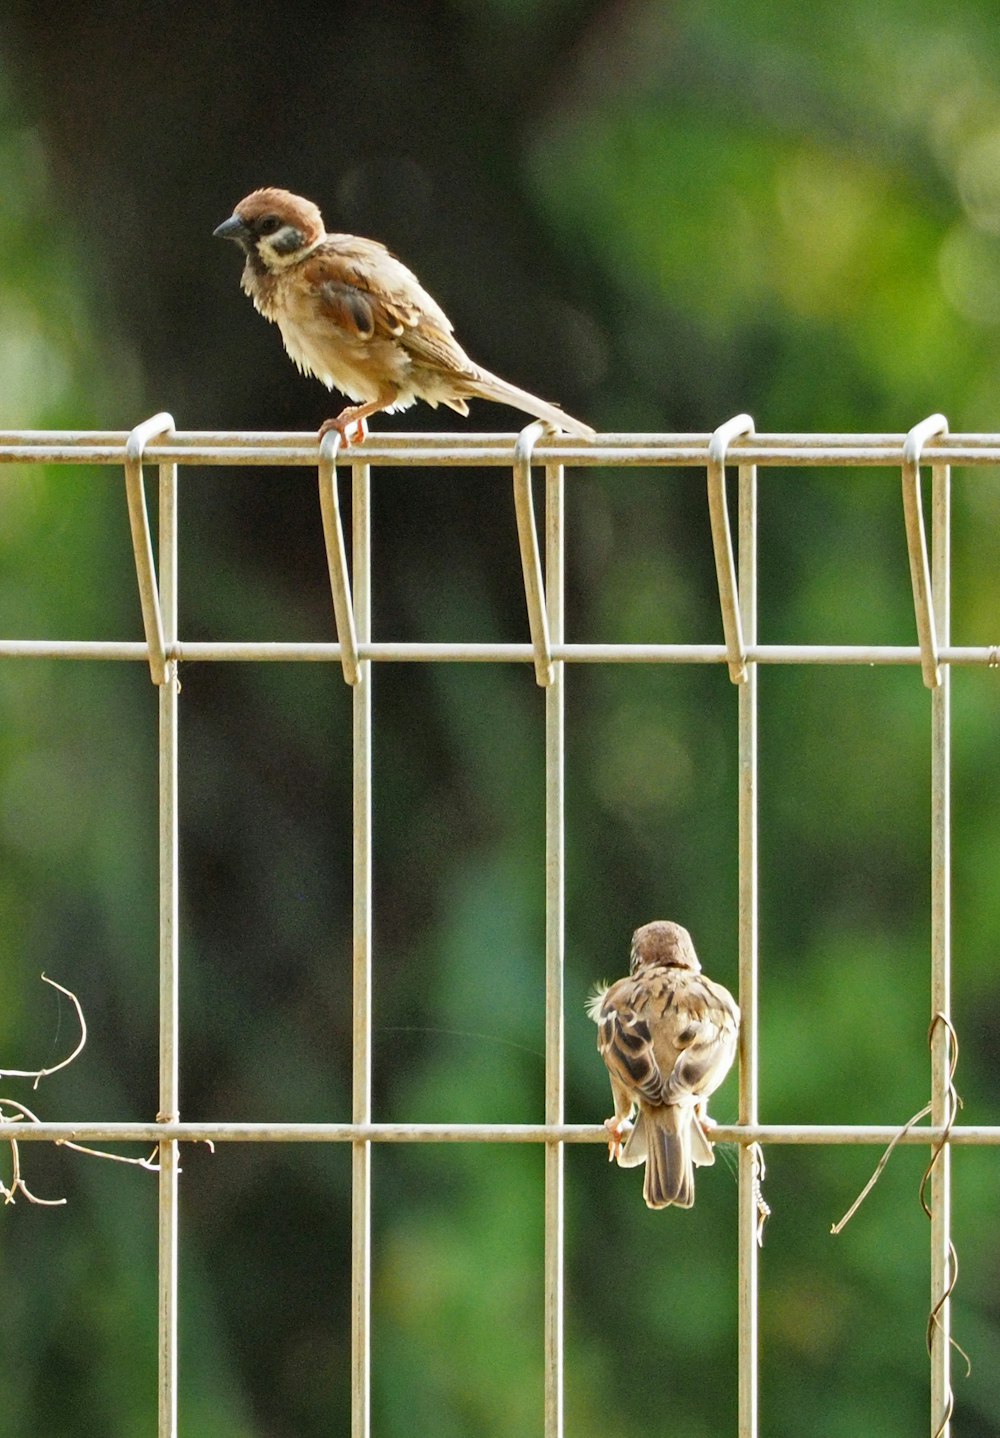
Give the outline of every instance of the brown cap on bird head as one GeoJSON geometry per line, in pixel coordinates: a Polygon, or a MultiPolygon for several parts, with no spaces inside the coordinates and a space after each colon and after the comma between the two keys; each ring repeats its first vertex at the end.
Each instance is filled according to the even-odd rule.
{"type": "Polygon", "coordinates": [[[672,921],[658,920],[645,924],[635,931],[632,938],[630,970],[634,973],[640,966],[655,965],[681,968],[694,972],[700,972],[701,968],[691,937],[686,928],[672,921]]]}

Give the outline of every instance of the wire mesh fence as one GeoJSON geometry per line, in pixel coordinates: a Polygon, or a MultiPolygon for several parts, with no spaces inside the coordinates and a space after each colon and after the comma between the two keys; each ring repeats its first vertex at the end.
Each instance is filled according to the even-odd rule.
{"type": "Polygon", "coordinates": [[[607,1141],[604,1127],[565,1122],[566,666],[580,665],[720,665],[738,688],[739,1000],[742,1011],[738,1123],[718,1128],[718,1139],[738,1144],[738,1432],[752,1438],[758,1430],[760,1149],[777,1144],[923,1145],[930,1156],[926,1193],[930,1225],[930,1432],[948,1433],[952,1406],[950,1300],[955,1278],[950,1209],[950,1147],[1000,1143],[1000,1127],[956,1123],[951,1016],[950,679],[954,666],[1000,667],[1000,645],[951,643],[950,474],[953,464],[974,468],[1000,464],[1000,434],[951,435],[939,414],[903,434],[756,434],[749,416],[739,415],[710,434],[604,435],[591,444],[554,436],[536,422],[517,435],[372,435],[362,448],[340,452],[335,433],[317,443],[300,434],[185,433],[160,413],[130,432],[0,433],[0,462],[110,466],[123,468],[144,638],[112,641],[0,638],[0,659],[44,658],[147,663],[159,702],[159,1109],[154,1121],[20,1124],[20,1141],[153,1142],[159,1149],[159,1434],[178,1432],[178,1154],[185,1141],[349,1143],[352,1155],[352,1432],[359,1438],[370,1432],[371,1280],[372,1143],[537,1143],[544,1147],[544,1433],[555,1438],[564,1431],[564,1146],[607,1141]],[[178,1036],[180,1017],[178,722],[181,667],[192,661],[310,662],[339,666],[353,703],[353,994],[352,1111],[350,1123],[184,1122],[179,1115],[178,1036]],[[372,972],[372,667],[385,662],[529,665],[545,694],[545,1121],[539,1124],[378,1123],[373,1113],[372,972]],[[926,1126],[770,1124],[760,1122],[758,1068],[758,750],[758,676],[761,665],[908,666],[927,693],[931,738],[930,1124],[926,1126]],[[867,468],[899,472],[914,626],[913,644],[770,644],[758,642],[758,473],[804,467],[867,468]],[[371,480],[373,468],[482,465],[511,471],[529,643],[405,642],[372,638],[371,480]],[[335,638],[327,642],[188,642],[178,630],[178,470],[206,465],[301,466],[316,470],[335,638]],[[722,641],[691,643],[566,642],[565,611],[566,467],[702,469],[706,477],[722,641]],[[156,561],[144,485],[144,465],[158,473],[156,561]],[[345,540],[339,480],[350,473],[350,543],[345,540]],[[931,471],[929,505],[921,494],[921,467],[931,471]],[[532,492],[535,470],[543,475],[544,494],[532,492]]]}

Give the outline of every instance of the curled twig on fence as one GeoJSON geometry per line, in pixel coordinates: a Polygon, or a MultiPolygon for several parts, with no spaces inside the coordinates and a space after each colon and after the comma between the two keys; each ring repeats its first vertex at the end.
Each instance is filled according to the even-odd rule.
{"type": "MultiPolygon", "coordinates": [[[[929,1049],[933,1042],[934,1034],[939,1025],[944,1027],[948,1040],[950,1058],[946,1102],[946,1115],[942,1133],[933,1145],[930,1159],[922,1177],[919,1190],[919,1201],[929,1220],[933,1215],[925,1197],[928,1182],[944,1146],[947,1142],[957,1114],[963,1103],[954,1082],[958,1058],[958,1039],[952,1023],[943,1013],[939,1012],[934,1015],[928,1031],[927,1041],[929,1049]]],[[[883,1153],[871,1177],[845,1214],[831,1229],[831,1234],[838,1235],[857,1211],[880,1177],[895,1147],[916,1124],[931,1113],[932,1104],[928,1103],[912,1116],[895,1134],[883,1153]]]]}
{"type": "MultiPolygon", "coordinates": [[[[9,1137],[11,1153],[11,1177],[9,1185],[0,1180],[0,1195],[7,1204],[14,1203],[19,1192],[32,1203],[47,1206],[58,1206],[66,1203],[66,1198],[52,1199],[41,1198],[30,1191],[24,1181],[21,1171],[19,1146],[15,1138],[9,1137]]],[[[5,1126],[18,1122],[23,1118],[38,1122],[37,1116],[24,1106],[13,1100],[3,1099],[0,1102],[0,1124],[5,1126]],[[14,1110],[13,1114],[9,1114],[6,1110],[14,1110]]]]}
{"type": "MultiPolygon", "coordinates": [[[[922,1176],[919,1191],[921,1206],[929,1221],[934,1217],[928,1200],[927,1191],[933,1171],[942,1152],[957,1114],[963,1103],[954,1082],[959,1050],[957,1035],[952,1024],[944,1014],[940,1012],[934,1015],[927,1041],[932,1041],[935,1028],[940,1024],[944,1027],[948,1047],[949,1061],[945,1122],[941,1136],[934,1145],[927,1165],[922,1176]]],[[[950,1346],[960,1354],[965,1363],[966,1377],[971,1376],[972,1366],[970,1357],[962,1346],[944,1327],[941,1321],[941,1313],[956,1287],[958,1276],[958,1255],[954,1244],[949,1236],[947,1274],[943,1290],[928,1315],[926,1338],[927,1352],[931,1354],[935,1329],[940,1330],[950,1346]]],[[[946,1395],[945,1410],[932,1438],[939,1438],[946,1431],[954,1410],[954,1395],[949,1383],[946,1395]]]]}
{"type": "MultiPolygon", "coordinates": [[[[65,1198],[53,1199],[40,1198],[27,1187],[21,1169],[19,1145],[16,1136],[2,1131],[24,1120],[36,1123],[40,1122],[38,1116],[24,1105],[12,1099],[0,1097],[0,1138],[9,1143],[11,1151],[11,1177],[8,1185],[0,1178],[0,1196],[6,1204],[16,1202],[16,1196],[19,1192],[31,1203],[46,1206],[57,1206],[66,1203],[65,1198]]],[[[42,974],[42,980],[63,994],[72,1002],[78,1019],[80,1034],[77,1044],[68,1056],[55,1065],[37,1070],[0,1069],[0,1079],[9,1077],[30,1078],[34,1080],[33,1088],[37,1089],[40,1080],[67,1066],[76,1059],[86,1044],[87,1030],[82,1008],[76,995],[62,985],[42,974]]],[[[158,1166],[149,1158],[134,1158],[91,1148],[70,1140],[56,1140],[59,1145],[100,1158],[155,1170],[158,1166]]]]}
{"type": "Polygon", "coordinates": [[[895,1134],[886,1148],[870,1178],[842,1218],[831,1226],[831,1235],[838,1235],[853,1217],[875,1185],[880,1177],[896,1145],[901,1141],[914,1125],[930,1114],[932,1105],[928,1104],[910,1118],[895,1134]]]}
{"type": "MultiPolygon", "coordinates": [[[[941,1133],[933,1143],[930,1157],[921,1179],[918,1195],[921,1206],[929,1221],[934,1217],[927,1196],[927,1190],[933,1171],[948,1140],[957,1115],[964,1103],[954,1083],[959,1051],[957,1034],[949,1018],[942,1012],[936,1012],[932,1020],[927,1035],[928,1048],[932,1048],[935,1032],[940,1025],[946,1034],[948,1058],[948,1077],[945,1098],[945,1115],[941,1133]]],[[[854,1215],[879,1179],[895,1147],[914,1125],[931,1113],[933,1104],[929,1103],[908,1120],[892,1138],[867,1183],[842,1218],[831,1227],[831,1234],[839,1234],[854,1215]]],[[[935,1329],[944,1331],[940,1316],[957,1283],[958,1259],[954,1243],[949,1239],[948,1279],[945,1286],[930,1312],[927,1325],[926,1342],[930,1353],[935,1329]]],[[[953,1393],[948,1389],[946,1411],[933,1437],[938,1438],[946,1430],[953,1408],[953,1393]]],[[[966,1377],[971,1373],[971,1361],[965,1349],[948,1333],[947,1341],[962,1357],[966,1366],[966,1377]]]]}
{"type": "Polygon", "coordinates": [[[764,1198],[762,1185],[766,1174],[766,1168],[762,1146],[755,1142],[749,1146],[753,1164],[753,1196],[757,1213],[756,1240],[758,1248],[762,1248],[766,1223],[771,1214],[771,1209],[764,1198]]]}
{"type": "Polygon", "coordinates": [[[0,1069],[0,1080],[10,1077],[34,1078],[33,1089],[37,1090],[41,1079],[55,1073],[73,1062],[85,1046],[87,1038],[87,1029],[81,1006],[75,994],[42,973],[42,980],[70,999],[75,1009],[80,1029],[80,1036],[76,1046],[68,1056],[53,1066],[35,1070],[0,1069]]]}

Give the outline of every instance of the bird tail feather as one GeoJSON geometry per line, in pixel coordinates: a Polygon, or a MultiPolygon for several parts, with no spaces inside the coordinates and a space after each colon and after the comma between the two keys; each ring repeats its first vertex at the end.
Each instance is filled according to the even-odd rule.
{"type": "Polygon", "coordinates": [[[655,1118],[646,1117],[648,1149],[643,1194],[647,1206],[654,1210],[674,1205],[689,1209],[694,1204],[694,1179],[692,1163],[692,1128],[693,1116],[689,1109],[669,1104],[657,1110],[655,1118]]]}
{"type": "Polygon", "coordinates": [[[700,1166],[712,1166],[715,1162],[715,1156],[713,1147],[696,1113],[692,1116],[691,1129],[691,1157],[694,1164],[700,1166]]]}
{"type": "Polygon", "coordinates": [[[619,1153],[617,1162],[620,1167],[630,1168],[639,1166],[646,1162],[648,1150],[647,1131],[647,1124],[641,1109],[635,1119],[633,1127],[619,1153]]]}
{"type": "Polygon", "coordinates": [[[596,432],[589,426],[567,414],[558,406],[547,402],[485,370],[478,370],[476,378],[468,382],[468,393],[473,396],[508,404],[540,419],[556,428],[583,439],[593,439],[596,432]]]}

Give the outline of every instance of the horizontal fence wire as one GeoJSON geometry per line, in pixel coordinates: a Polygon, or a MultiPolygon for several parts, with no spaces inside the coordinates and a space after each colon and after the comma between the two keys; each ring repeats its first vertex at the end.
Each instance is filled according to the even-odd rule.
{"type": "MultiPolygon", "coordinates": [[[[727,449],[728,463],[764,467],[902,467],[907,434],[757,433],[735,438],[727,449]]],[[[314,432],[180,431],[146,443],[142,458],[148,464],[310,467],[318,464],[319,448],[314,432]]],[[[546,433],[534,445],[532,462],[541,466],[555,463],[577,467],[707,467],[712,433],[608,434],[586,441],[546,433]]],[[[511,467],[517,436],[509,433],[371,433],[364,443],[364,459],[370,466],[412,466],[511,467]]],[[[124,466],[130,431],[0,431],[0,462],[80,463],[124,466]]],[[[932,438],[922,447],[922,463],[973,466],[1000,465],[1000,433],[953,433],[932,438]]]]}
{"type": "MultiPolygon", "coordinates": [[[[154,1143],[162,1139],[193,1142],[336,1143],[370,1142],[407,1143],[608,1144],[608,1132],[602,1125],[552,1123],[548,1124],[344,1123],[213,1121],[151,1123],[138,1121],[88,1122],[42,1122],[17,1125],[17,1142],[131,1142],[154,1143]]],[[[854,1145],[885,1146],[894,1138],[899,1145],[932,1147],[945,1140],[953,1146],[1000,1146],[1000,1125],[924,1125],[900,1134],[899,1125],[719,1124],[712,1127],[713,1141],[743,1145],[854,1145]]]]}
{"type": "Polygon", "coordinates": [[[758,1434],[757,1152],[753,1145],[924,1145],[943,1152],[931,1175],[931,1434],[947,1438],[951,1415],[949,1302],[954,1280],[950,1227],[950,1146],[1000,1145],[1000,1126],[953,1124],[945,1024],[932,1031],[930,1124],[901,1131],[886,1125],[760,1123],[757,1106],[757,667],[763,665],[918,666],[932,699],[932,1010],[947,1023],[950,1000],[950,667],[1000,667],[1000,643],[956,646],[950,642],[950,469],[1000,465],[1000,434],[949,434],[944,416],[934,415],[905,434],[756,434],[750,416],[739,415],[710,434],[603,434],[586,443],[531,424],[519,434],[371,434],[361,450],[300,433],[177,431],[169,414],[157,414],[131,431],[0,431],[0,463],[122,467],[125,477],[145,638],[108,641],[0,638],[0,658],[146,662],[160,695],[160,1108],[155,1122],[18,1123],[18,1142],[155,1143],[159,1154],[159,1438],[177,1435],[178,1146],[183,1143],[347,1143],[352,1147],[352,1438],[370,1434],[370,1305],[371,1143],[545,1144],[544,1438],[563,1438],[564,1145],[607,1143],[604,1126],[564,1122],[564,665],[725,664],[739,689],[739,747],[740,1122],[712,1130],[714,1139],[739,1145],[739,1435],[758,1434]],[[350,1123],[182,1122],[178,1105],[178,670],[183,661],[339,663],[353,692],[354,872],[353,1093],[350,1123]],[[372,1120],[371,927],[372,663],[529,663],[545,689],[546,911],[545,1123],[537,1124],[380,1123],[372,1120]],[[757,470],[778,468],[896,468],[900,471],[917,643],[904,645],[761,644],[757,638],[757,470]],[[702,470],[707,477],[724,644],[566,643],[563,634],[565,468],[702,470]],[[416,466],[508,469],[512,475],[531,641],[527,643],[405,643],[371,639],[370,470],[416,466]],[[179,466],[303,467],[317,470],[337,641],[311,643],[185,641],[177,631],[177,470],[179,466]],[[153,565],[142,466],[157,466],[159,479],[158,563],[153,565]],[[337,487],[337,468],[351,470],[352,560],[348,574],[337,487]],[[531,492],[532,467],[545,472],[545,534],[540,545],[531,492]],[[727,466],[738,470],[738,545],[733,544],[725,491],[727,466]],[[932,539],[927,543],[920,491],[920,466],[932,470],[932,539]]]}
{"type": "MultiPolygon", "coordinates": [[[[337,643],[303,642],[178,641],[165,643],[165,657],[182,662],[289,662],[342,663],[342,649],[337,643]]],[[[747,645],[744,651],[747,662],[763,665],[921,666],[921,652],[917,646],[839,645],[747,645]]],[[[550,651],[554,661],[585,664],[725,664],[728,658],[724,645],[590,644],[552,643],[550,651]]],[[[358,642],[357,658],[377,662],[409,662],[532,663],[534,655],[529,643],[428,643],[358,642]]],[[[149,662],[146,643],[125,641],[0,640],[0,658],[136,661],[149,662]]],[[[986,646],[942,646],[938,653],[941,664],[1000,668],[1000,643],[986,646]]]]}

